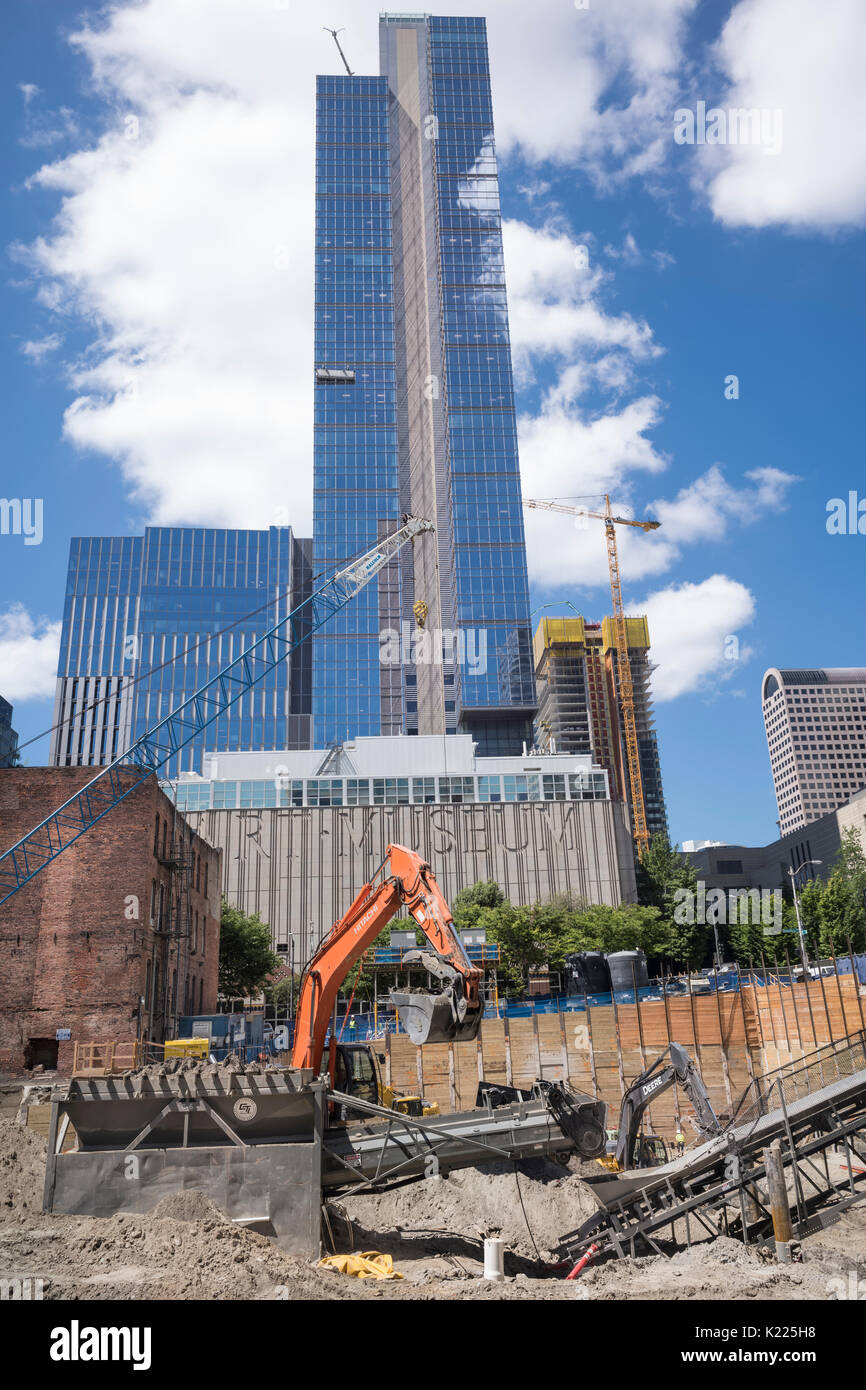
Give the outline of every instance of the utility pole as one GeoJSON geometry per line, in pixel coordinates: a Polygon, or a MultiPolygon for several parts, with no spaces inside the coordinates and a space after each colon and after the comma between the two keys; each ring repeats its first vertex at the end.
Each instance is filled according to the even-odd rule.
{"type": "Polygon", "coordinates": [[[347,73],[350,77],[355,76],[349,65],[346,56],[340,43],[338,36],[340,32],[344,32],[344,29],[331,29],[323,25],[324,30],[332,35],[347,73]]]}

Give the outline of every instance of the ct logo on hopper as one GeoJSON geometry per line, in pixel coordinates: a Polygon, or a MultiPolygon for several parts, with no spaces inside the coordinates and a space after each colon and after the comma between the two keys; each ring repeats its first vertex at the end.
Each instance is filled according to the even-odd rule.
{"type": "Polygon", "coordinates": [[[234,1105],[233,1110],[234,1115],[237,1120],[243,1122],[248,1122],[254,1119],[257,1113],[257,1104],[252,1098],[244,1097],[237,1100],[234,1105]]]}

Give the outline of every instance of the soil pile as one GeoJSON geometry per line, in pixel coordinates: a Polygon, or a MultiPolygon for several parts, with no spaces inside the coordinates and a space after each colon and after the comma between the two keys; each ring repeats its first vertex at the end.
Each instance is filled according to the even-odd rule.
{"type": "Polygon", "coordinates": [[[501,1236],[508,1250],[527,1258],[550,1259],[564,1235],[573,1230],[598,1209],[589,1187],[577,1176],[563,1174],[562,1167],[540,1160],[521,1166],[517,1173],[511,1165],[492,1164],[459,1170],[446,1177],[428,1179],[381,1194],[348,1194],[339,1200],[355,1230],[356,1249],[368,1244],[398,1257],[411,1257],[412,1251],[442,1244],[442,1237],[463,1242],[463,1253],[480,1258],[485,1236],[501,1236]]]}
{"type": "Polygon", "coordinates": [[[0,1221],[19,1220],[23,1217],[41,1212],[45,1169],[46,1144],[42,1137],[13,1120],[0,1120],[0,1221]]]}

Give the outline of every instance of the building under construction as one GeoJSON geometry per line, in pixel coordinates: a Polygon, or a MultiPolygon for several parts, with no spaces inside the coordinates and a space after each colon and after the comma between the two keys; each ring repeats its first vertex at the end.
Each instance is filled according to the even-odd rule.
{"type": "MultiPolygon", "coordinates": [[[[631,804],[631,790],[622,717],[617,697],[619,660],[613,619],[607,617],[600,623],[591,623],[580,617],[542,619],[534,635],[534,657],[539,709],[536,725],[537,744],[547,752],[591,755],[594,762],[608,770],[612,797],[631,804]]],[[[635,720],[648,834],[668,834],[668,829],[650,687],[649,635],[646,617],[632,617],[625,619],[634,697],[635,720]]]]}

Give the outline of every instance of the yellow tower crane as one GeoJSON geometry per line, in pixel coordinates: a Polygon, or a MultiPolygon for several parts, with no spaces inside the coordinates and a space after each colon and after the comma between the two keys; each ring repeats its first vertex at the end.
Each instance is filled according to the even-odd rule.
{"type": "Polygon", "coordinates": [[[614,625],[617,647],[617,689],[621,708],[630,784],[633,833],[639,857],[643,855],[649,843],[635,716],[634,693],[627,637],[615,527],[620,524],[637,528],[647,532],[657,530],[661,523],[654,520],[640,521],[613,515],[609,495],[605,496],[605,512],[599,513],[550,501],[524,498],[524,506],[529,509],[538,509],[575,516],[582,516],[603,521],[605,525],[614,625]]]}

